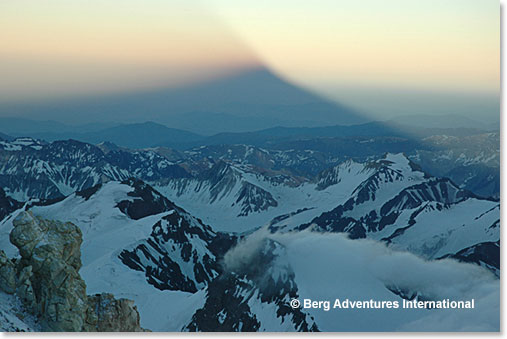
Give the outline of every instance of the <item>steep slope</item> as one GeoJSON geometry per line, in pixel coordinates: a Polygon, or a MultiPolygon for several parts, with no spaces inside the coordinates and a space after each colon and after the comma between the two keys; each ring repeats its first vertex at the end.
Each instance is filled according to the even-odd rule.
{"type": "MultiPolygon", "coordinates": [[[[294,273],[287,260],[284,247],[268,238],[261,242],[256,250],[239,265],[230,258],[226,258],[226,272],[209,284],[206,290],[206,301],[203,307],[194,314],[191,322],[183,329],[189,331],[221,332],[288,331],[318,331],[317,326],[311,317],[300,310],[291,308],[288,303],[293,299],[298,297],[298,288],[294,280],[294,273]]],[[[239,247],[247,244],[240,243],[239,247]]]]}
{"type": "MultiPolygon", "coordinates": [[[[263,212],[278,206],[278,203],[270,192],[265,189],[256,182],[255,178],[249,180],[244,178],[250,175],[239,168],[222,161],[221,160],[197,178],[178,180],[180,179],[174,179],[163,185],[156,185],[157,189],[170,198],[177,201],[186,208],[190,207],[192,212],[202,206],[207,211],[215,209],[217,213],[220,208],[227,209],[227,215],[234,219],[237,217],[246,216],[258,212],[263,212]]],[[[206,214],[202,212],[196,215],[204,218],[206,214]]],[[[208,217],[207,221],[212,221],[208,217]]]]}
{"type": "Polygon", "coordinates": [[[500,277],[500,240],[495,242],[485,242],[474,245],[464,249],[452,255],[446,255],[442,258],[446,258],[448,257],[456,259],[462,262],[466,262],[473,263],[477,264],[486,268],[493,272],[498,277],[500,277]]]}
{"type": "MultiPolygon", "coordinates": [[[[194,292],[203,287],[216,276],[221,269],[218,263],[218,256],[234,243],[234,237],[225,234],[213,232],[210,227],[204,224],[181,209],[173,205],[164,211],[170,211],[153,225],[150,236],[130,250],[126,248],[120,253],[119,257],[123,263],[133,269],[145,272],[149,283],[162,290],[178,290],[190,292],[194,292]]],[[[152,190],[161,201],[168,201],[159,194],[152,190]]]]}
{"type": "Polygon", "coordinates": [[[17,209],[22,207],[22,203],[14,199],[13,199],[6,195],[5,191],[0,187],[0,221],[4,219],[9,214],[17,209]]]}

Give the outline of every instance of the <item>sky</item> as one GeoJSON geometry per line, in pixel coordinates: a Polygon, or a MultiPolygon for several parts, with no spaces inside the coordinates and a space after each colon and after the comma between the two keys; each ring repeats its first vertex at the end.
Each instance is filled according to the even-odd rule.
{"type": "Polygon", "coordinates": [[[448,93],[465,97],[476,96],[481,100],[498,100],[500,84],[500,21],[499,2],[494,0],[289,0],[200,0],[194,1],[172,0],[132,0],[112,1],[90,0],[5,0],[0,2],[0,76],[0,103],[164,87],[178,87],[254,67],[266,66],[284,78],[325,96],[370,110],[381,107],[370,101],[365,105],[365,97],[374,98],[377,91],[383,91],[385,97],[394,99],[400,91],[415,93],[448,93]]]}
{"type": "Polygon", "coordinates": [[[5,81],[0,82],[0,100],[27,98],[38,98],[96,93],[103,93],[159,87],[179,86],[257,65],[257,61],[247,47],[238,39],[210,12],[187,1],[132,0],[112,1],[90,0],[8,0],[0,2],[0,32],[3,32],[0,47],[0,72],[5,81]]]}

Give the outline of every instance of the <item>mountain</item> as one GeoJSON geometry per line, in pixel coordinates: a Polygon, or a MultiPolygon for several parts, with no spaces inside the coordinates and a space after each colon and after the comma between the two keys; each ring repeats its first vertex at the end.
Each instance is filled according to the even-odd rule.
{"type": "MultiPolygon", "coordinates": [[[[247,164],[269,170],[283,171],[310,179],[326,169],[348,159],[359,161],[377,158],[386,153],[397,153],[402,152],[432,175],[440,177],[449,177],[461,187],[470,190],[483,197],[493,196],[498,198],[500,193],[500,179],[499,175],[500,161],[500,133],[474,133],[470,135],[435,134],[422,138],[412,136],[398,137],[385,136],[341,137],[290,137],[286,139],[275,139],[265,142],[256,147],[238,144],[220,144],[193,148],[185,153],[195,161],[200,157],[226,160],[239,164],[247,164]]],[[[255,138],[243,141],[256,143],[255,138]]],[[[333,130],[333,126],[321,130],[333,130]]]]}
{"type": "MultiPolygon", "coordinates": [[[[482,243],[499,241],[500,221],[499,211],[500,205],[498,200],[480,198],[468,191],[461,189],[449,179],[431,177],[402,155],[388,155],[384,159],[365,165],[364,169],[369,171],[367,178],[356,187],[348,198],[344,199],[334,208],[319,215],[310,210],[293,217],[289,216],[280,220],[276,220],[270,227],[274,230],[289,230],[292,226],[299,230],[309,229],[330,232],[346,232],[353,238],[369,238],[387,242],[390,247],[399,250],[406,250],[428,259],[436,259],[448,256],[457,256],[462,258],[472,254],[476,257],[475,262],[480,262],[497,274],[500,268],[496,259],[491,251],[483,251],[482,256],[480,252],[467,250],[482,243]]],[[[329,172],[331,179],[325,178],[326,185],[341,181],[333,179],[338,171],[329,172]]]]}
{"type": "Polygon", "coordinates": [[[81,133],[86,133],[100,130],[112,127],[118,125],[117,123],[97,123],[81,124],[77,125],[73,124],[66,124],[52,120],[45,120],[24,118],[9,116],[0,116],[0,131],[15,137],[30,137],[45,139],[50,141],[69,138],[65,136],[81,133]]]}
{"type": "Polygon", "coordinates": [[[211,282],[206,289],[206,300],[204,305],[196,311],[191,320],[183,329],[184,331],[227,332],[283,331],[288,332],[299,332],[318,331],[318,327],[313,318],[300,309],[290,307],[290,301],[298,297],[298,290],[293,269],[287,259],[284,246],[269,239],[264,239],[260,245],[255,256],[251,258],[253,262],[246,262],[230,271],[226,270],[224,274],[211,282]]]}
{"type": "Polygon", "coordinates": [[[435,135],[424,139],[423,142],[434,148],[430,151],[421,149],[412,153],[411,159],[420,164],[432,174],[436,176],[445,176],[451,178],[462,187],[472,191],[477,194],[485,197],[492,196],[500,198],[500,133],[484,133],[466,136],[461,136],[435,135]]]}
{"type": "Polygon", "coordinates": [[[221,270],[218,264],[218,256],[224,252],[223,246],[233,246],[235,239],[225,234],[213,232],[211,228],[176,206],[149,186],[139,181],[130,181],[124,183],[134,187],[134,191],[128,194],[129,196],[141,198],[132,202],[124,200],[117,205],[120,210],[135,220],[154,214],[171,211],[153,225],[151,235],[131,249],[125,249],[120,253],[119,257],[124,264],[133,269],[145,272],[148,282],[161,290],[176,290],[194,292],[203,287],[219,274],[221,270]]]}
{"type": "Polygon", "coordinates": [[[283,127],[279,126],[271,128],[256,131],[239,133],[219,133],[209,137],[200,143],[206,145],[231,144],[246,144],[264,147],[278,143],[312,139],[329,138],[366,137],[394,137],[410,139],[414,140],[435,135],[446,135],[457,136],[470,135],[484,133],[485,131],[478,128],[427,128],[419,126],[415,127],[405,125],[390,121],[388,122],[375,121],[361,124],[345,125],[336,125],[321,127],[283,127]]]}
{"type": "Polygon", "coordinates": [[[14,211],[22,207],[23,203],[11,198],[10,197],[6,195],[5,191],[0,187],[0,220],[1,220],[14,211]]]}
{"type": "Polygon", "coordinates": [[[387,152],[405,152],[412,162],[420,166],[431,175],[450,177],[460,188],[471,190],[477,195],[499,197],[499,165],[498,134],[481,134],[467,137],[436,136],[416,142],[400,138],[385,137],[336,139],[329,138],[292,142],[274,149],[240,145],[203,146],[182,152],[160,147],[134,151],[108,143],[103,143],[96,146],[72,140],[48,143],[28,138],[19,138],[9,142],[0,142],[0,183],[8,196],[19,201],[25,201],[31,198],[55,199],[112,180],[124,180],[135,177],[150,183],[169,197],[179,202],[190,211],[197,211],[212,224],[219,209],[225,208],[231,211],[226,217],[231,220],[220,219],[220,224],[226,229],[234,224],[237,217],[248,216],[249,227],[260,226],[276,216],[294,212],[292,206],[299,206],[308,194],[326,205],[328,194],[315,195],[329,186],[322,177],[324,172],[348,160],[360,163],[380,158],[380,154],[387,152]]]}
{"type": "Polygon", "coordinates": [[[0,133],[0,140],[9,141],[13,138],[12,137],[6,134],[2,133],[0,133]]]}
{"type": "Polygon", "coordinates": [[[131,177],[145,177],[153,180],[170,177],[189,176],[186,170],[152,151],[134,152],[119,150],[107,152],[96,146],[72,140],[45,143],[28,138],[18,138],[11,142],[0,142],[0,157],[2,165],[0,169],[0,185],[9,196],[21,201],[25,201],[31,198],[56,199],[66,196],[76,191],[80,191],[110,180],[125,180],[131,177]]]}
{"type": "MultiPolygon", "coordinates": [[[[297,181],[294,175],[261,170],[250,163],[277,158],[267,150],[239,147],[231,150],[229,160],[200,157],[223,150],[215,148],[192,155],[203,162],[193,164],[190,155],[175,167],[185,169],[185,178],[153,171],[151,184],[129,176],[149,177],[148,169],[167,160],[154,151],[130,152],[106,144],[107,154],[101,148],[75,141],[37,145],[25,140],[18,150],[3,152],[27,161],[39,153],[37,160],[63,173],[76,161],[78,168],[110,168],[111,173],[123,173],[129,178],[117,180],[111,178],[89,188],[52,200],[32,200],[25,206],[30,212],[45,219],[70,221],[79,228],[83,236],[80,274],[87,286],[87,293],[108,293],[134,301],[140,314],[140,327],[158,331],[348,331],[361,322],[364,330],[495,330],[499,325],[496,312],[499,307],[499,201],[481,198],[461,188],[448,179],[431,176],[403,154],[386,154],[382,157],[360,162],[349,159],[328,168],[312,179],[297,181]],[[477,308],[470,310],[412,310],[376,308],[374,302],[369,310],[324,310],[325,306],[292,308],[290,300],[337,300],[402,302],[415,299],[430,301],[475,299],[477,308]]],[[[0,221],[0,248],[13,259],[19,250],[8,241],[16,218],[25,208],[19,208],[0,221]]]]}
{"type": "Polygon", "coordinates": [[[314,126],[334,124],[354,124],[365,120],[355,111],[343,105],[326,100],[286,81],[266,68],[247,70],[203,83],[182,88],[159,89],[150,91],[111,95],[106,97],[95,97],[48,102],[39,102],[30,104],[4,105],[0,107],[0,115],[7,116],[14,113],[25,118],[40,116],[59,121],[68,121],[71,114],[73,124],[121,122],[128,123],[139,123],[147,120],[167,125],[172,128],[187,129],[192,132],[203,133],[201,126],[207,126],[206,131],[210,134],[235,131],[252,131],[251,120],[255,119],[264,124],[257,124],[253,127],[260,129],[278,126],[314,126]],[[197,120],[194,112],[212,113],[208,116],[203,115],[197,120]],[[229,124],[229,115],[236,119],[234,125],[229,124]]]}
{"type": "Polygon", "coordinates": [[[42,132],[47,132],[51,131],[53,132],[70,130],[69,126],[59,122],[47,120],[43,121],[39,120],[34,120],[25,118],[13,117],[0,117],[0,126],[1,132],[9,134],[13,136],[21,137],[25,137],[42,132]]]}
{"type": "MultiPolygon", "coordinates": [[[[13,118],[0,118],[1,130],[18,137],[29,137],[51,141],[57,141],[71,139],[92,143],[110,142],[120,146],[134,149],[159,146],[175,148],[181,150],[202,146],[245,144],[260,147],[271,147],[288,143],[316,139],[337,138],[343,140],[350,138],[385,137],[406,139],[416,142],[423,138],[429,138],[440,135],[463,137],[484,134],[486,130],[477,128],[449,128],[435,127],[431,128],[401,124],[394,121],[383,122],[377,121],[360,124],[346,125],[336,125],[321,127],[283,127],[284,122],[273,122],[272,127],[266,129],[268,118],[248,117],[238,117],[224,113],[190,112],[171,117],[166,126],[155,122],[129,123],[114,124],[108,123],[77,125],[70,126],[52,121],[41,121],[13,118]],[[225,132],[214,134],[213,129],[230,128],[232,132],[225,132]],[[189,130],[195,131],[197,125],[203,135],[189,132],[189,130]],[[248,127],[244,129],[237,127],[243,125],[248,127]],[[202,122],[196,125],[196,121],[202,122]]],[[[306,122],[301,125],[310,126],[313,124],[306,122]]],[[[3,136],[7,140],[12,140],[10,136],[3,136]]]]}
{"type": "MultiPolygon", "coordinates": [[[[165,146],[178,148],[182,146],[199,142],[203,137],[199,135],[181,130],[167,127],[162,125],[151,122],[136,124],[125,124],[93,132],[78,134],[72,134],[72,137],[81,141],[95,144],[106,141],[121,146],[129,148],[145,148],[163,145],[165,146]]],[[[56,138],[53,135],[52,139],[56,138]]]]}
{"type": "MultiPolygon", "coordinates": [[[[51,122],[39,122],[32,120],[0,118],[0,121],[4,120],[8,120],[7,125],[2,125],[2,130],[10,131],[13,135],[23,137],[30,136],[37,139],[43,139],[49,141],[58,141],[72,139],[95,144],[103,142],[108,142],[116,144],[120,146],[131,148],[143,148],[163,145],[178,148],[184,148],[190,145],[194,145],[205,137],[189,132],[177,129],[167,127],[163,125],[150,122],[131,124],[117,124],[116,126],[106,127],[109,124],[95,125],[91,129],[89,125],[69,126],[51,122]],[[28,129],[24,126],[33,126],[28,129]],[[22,126],[16,126],[18,122],[22,126]],[[16,121],[13,125],[12,120],[16,121]]],[[[7,136],[3,137],[0,134],[0,138],[7,140],[12,140],[13,138],[7,136]]]]}
{"type": "MultiPolygon", "coordinates": [[[[171,305],[177,305],[181,300],[198,299],[200,295],[191,295],[204,286],[221,271],[218,261],[235,242],[235,237],[216,232],[162,196],[148,185],[138,180],[128,180],[121,182],[113,181],[84,191],[75,193],[60,201],[34,202],[28,207],[33,214],[53,220],[65,220],[73,222],[81,231],[83,235],[81,250],[82,266],[79,272],[86,282],[88,292],[92,294],[105,292],[120,296],[128,296],[135,301],[141,315],[142,326],[154,330],[169,330],[168,323],[174,320],[181,308],[173,307],[172,313],[160,312],[171,305]]],[[[3,235],[10,233],[14,226],[13,222],[19,212],[15,212],[0,224],[1,237],[0,246],[10,257],[15,257],[19,251],[9,242],[9,236],[3,235]]],[[[170,326],[178,326],[175,322],[170,326]]]]}

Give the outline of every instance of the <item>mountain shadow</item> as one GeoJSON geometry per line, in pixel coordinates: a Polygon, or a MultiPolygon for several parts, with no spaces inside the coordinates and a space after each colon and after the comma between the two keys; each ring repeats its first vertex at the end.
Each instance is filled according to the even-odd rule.
{"type": "Polygon", "coordinates": [[[186,87],[106,95],[105,96],[48,101],[35,103],[13,104],[0,106],[0,115],[6,116],[14,114],[18,117],[54,120],[75,124],[96,123],[135,123],[151,121],[174,128],[187,130],[191,132],[210,135],[222,132],[245,132],[278,126],[291,127],[310,127],[336,125],[346,125],[365,122],[363,117],[353,109],[318,96],[281,78],[266,68],[257,68],[186,87]]]}

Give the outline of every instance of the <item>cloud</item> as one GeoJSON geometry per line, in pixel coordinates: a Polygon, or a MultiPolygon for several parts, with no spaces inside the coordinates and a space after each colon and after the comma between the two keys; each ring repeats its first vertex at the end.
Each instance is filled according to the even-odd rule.
{"type": "Polygon", "coordinates": [[[413,310],[404,309],[388,310],[351,310],[343,311],[304,310],[314,316],[320,329],[327,331],[499,331],[500,290],[499,281],[491,272],[474,264],[460,263],[451,259],[435,261],[427,261],[408,252],[393,251],[383,243],[368,239],[352,240],[343,234],[312,232],[308,231],[280,234],[271,234],[263,229],[246,238],[227,253],[224,259],[225,267],[232,270],[237,269],[252,262],[264,239],[268,238],[284,245],[286,258],[294,271],[300,297],[315,300],[334,300],[335,298],[355,300],[397,300],[401,303],[402,299],[386,287],[393,286],[418,293],[434,300],[446,299],[455,300],[475,300],[475,309],[413,310]]]}

